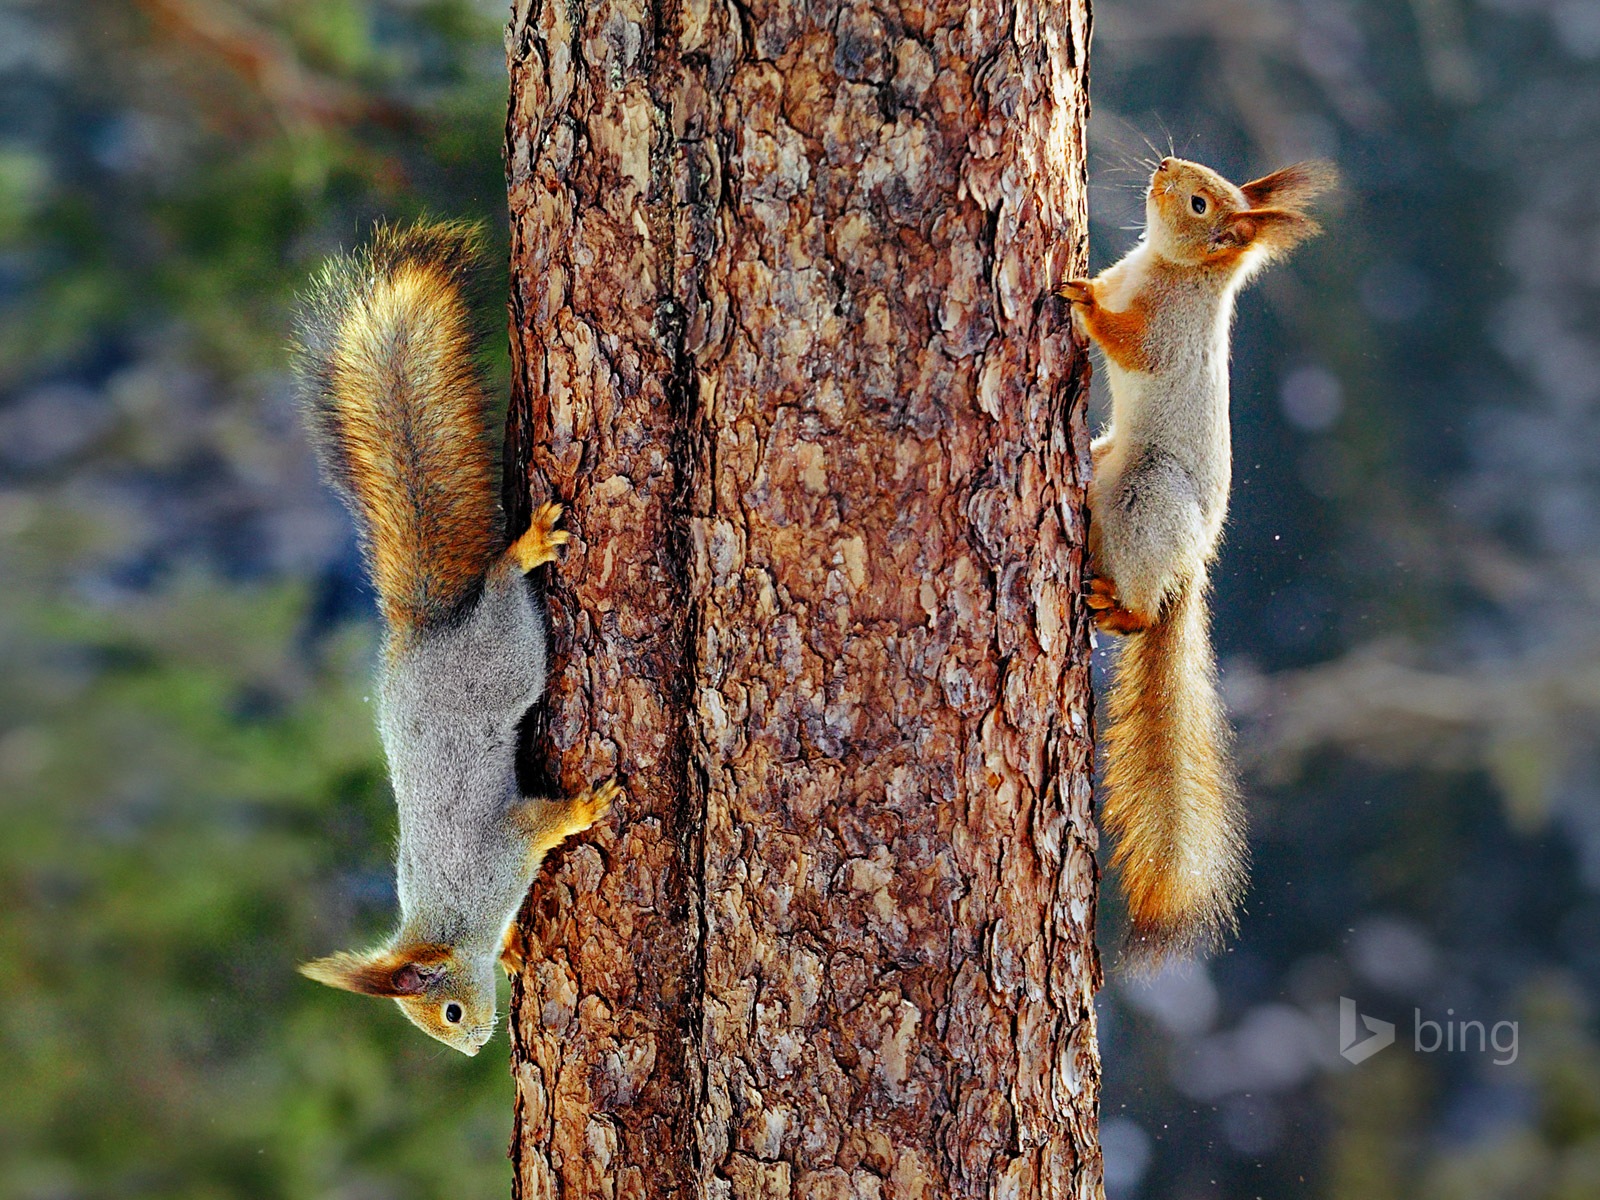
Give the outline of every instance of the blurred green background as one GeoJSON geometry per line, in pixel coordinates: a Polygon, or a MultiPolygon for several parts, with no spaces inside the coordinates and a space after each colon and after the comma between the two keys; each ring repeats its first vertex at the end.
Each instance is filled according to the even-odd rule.
{"type": "MultiPolygon", "coordinates": [[[[1600,623],[1600,5],[1591,0],[1129,0],[1099,4],[1092,80],[1093,265],[1104,266],[1132,243],[1146,158],[1172,149],[1242,178],[1312,153],[1337,159],[1348,181],[1323,237],[1245,295],[1235,336],[1236,495],[1217,585],[1219,646],[1249,779],[1257,870],[1240,939],[1217,960],[1136,985],[1112,975],[1101,1003],[1110,1197],[1306,1196],[1342,1200],[1600,1196],[1600,623]],[[1516,1055],[1416,1048],[1417,1019],[1516,1023],[1516,1055]],[[1398,1026],[1396,1045],[1355,1066],[1339,1056],[1339,998],[1398,1026]]],[[[392,812],[366,696],[376,631],[347,521],[317,481],[294,414],[285,358],[292,293],[329,252],[358,240],[374,218],[431,213],[479,218],[504,239],[502,3],[476,0],[11,0],[0,5],[0,874],[0,1021],[8,1060],[0,1100],[0,1196],[47,1200],[99,1197],[462,1197],[506,1194],[511,1085],[498,1053],[470,1061],[421,1038],[398,1017],[295,977],[296,959],[381,935],[392,914],[392,812]]],[[[485,288],[484,328],[503,327],[502,278],[485,288]]]]}
{"type": "MultiPolygon", "coordinates": [[[[0,1095],[0,1196],[36,1200],[88,1197],[460,1197],[509,1195],[510,1082],[502,1052],[470,1060],[420,1036],[392,1010],[317,987],[293,973],[297,959],[383,936],[393,917],[393,812],[367,696],[377,632],[347,519],[317,481],[293,406],[286,361],[293,293],[328,253],[359,240],[375,218],[434,213],[483,219],[505,257],[503,8],[498,2],[383,0],[91,0],[0,6],[0,823],[0,1018],[7,1058],[0,1095]]],[[[484,328],[504,330],[504,265],[485,290],[484,328]]],[[[504,387],[504,337],[490,370],[504,387]]]]}

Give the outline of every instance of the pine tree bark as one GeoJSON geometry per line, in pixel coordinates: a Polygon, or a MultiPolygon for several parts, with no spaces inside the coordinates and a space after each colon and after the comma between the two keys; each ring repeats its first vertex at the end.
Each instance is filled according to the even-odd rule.
{"type": "Polygon", "coordinates": [[[512,993],[517,1197],[1092,1197],[1100,1192],[1090,697],[1083,578],[1086,362],[1047,293],[1084,264],[1087,0],[1004,0],[878,7],[792,0],[517,0],[508,30],[513,376],[507,491],[514,529],[526,520],[526,484],[567,504],[573,544],[550,578],[555,663],[541,752],[568,792],[617,773],[628,791],[614,818],[558,855],[536,886],[522,925],[528,964],[512,993]]]}

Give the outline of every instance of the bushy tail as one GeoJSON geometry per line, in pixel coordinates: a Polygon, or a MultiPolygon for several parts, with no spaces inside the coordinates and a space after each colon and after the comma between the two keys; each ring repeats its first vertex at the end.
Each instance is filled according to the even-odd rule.
{"type": "Polygon", "coordinates": [[[499,469],[487,435],[484,397],[475,364],[467,287],[478,256],[478,234],[469,224],[418,224],[407,229],[379,225],[369,246],[330,262],[303,299],[298,333],[303,405],[325,475],[358,519],[371,576],[392,638],[403,642],[423,626],[450,620],[474,595],[505,539],[498,499],[499,469]]]}
{"type": "Polygon", "coordinates": [[[1209,633],[1204,579],[1198,579],[1173,600],[1161,623],[1124,638],[1108,701],[1110,724],[1106,739],[1104,823],[1116,840],[1111,863],[1119,871],[1132,920],[1125,953],[1132,969],[1150,968],[1168,956],[1207,949],[1233,930],[1247,875],[1244,811],[1229,761],[1230,732],[1218,691],[1209,633]]]}

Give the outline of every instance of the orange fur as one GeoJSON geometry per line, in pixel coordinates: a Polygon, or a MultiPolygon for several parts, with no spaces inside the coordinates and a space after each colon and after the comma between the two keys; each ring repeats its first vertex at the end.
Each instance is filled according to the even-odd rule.
{"type": "Polygon", "coordinates": [[[403,231],[380,226],[369,248],[330,264],[308,302],[302,323],[309,415],[327,474],[358,518],[392,653],[409,643],[423,626],[447,622],[472,598],[505,544],[498,500],[499,471],[486,428],[485,405],[473,359],[471,315],[464,288],[476,253],[477,236],[468,226],[420,225],[403,231]]]}
{"type": "Polygon", "coordinates": [[[502,944],[498,962],[509,978],[515,979],[520,976],[526,964],[526,957],[523,946],[524,941],[520,921],[513,921],[507,928],[502,944]]]}
{"type": "Polygon", "coordinates": [[[1106,355],[1124,369],[1141,371],[1150,369],[1150,360],[1146,341],[1148,310],[1142,297],[1137,297],[1125,311],[1112,311],[1099,305],[1095,281],[1075,280],[1063,286],[1061,293],[1075,305],[1087,332],[1106,355]]]}
{"type": "Polygon", "coordinates": [[[497,506],[493,470],[482,427],[468,344],[468,315],[464,301],[427,267],[409,266],[378,284],[370,300],[347,315],[333,377],[352,481],[368,523],[374,581],[390,626],[413,628],[424,623],[431,609],[453,607],[483,576],[496,549],[491,515],[497,506]],[[432,412],[401,411],[395,400],[406,391],[431,398],[432,412]],[[435,482],[420,494],[406,486],[413,471],[435,482]],[[396,460],[405,453],[431,464],[419,470],[396,460]],[[402,331],[421,327],[430,337],[409,343],[402,331]]]}
{"type": "Polygon", "coordinates": [[[1097,628],[1115,634],[1124,635],[1144,630],[1153,623],[1151,619],[1122,606],[1113,583],[1101,575],[1089,579],[1089,590],[1085,596],[1086,606],[1090,608],[1097,628]]]}
{"type": "Polygon", "coordinates": [[[1229,247],[1237,246],[1238,252],[1254,249],[1264,250],[1269,260],[1283,256],[1300,243],[1320,232],[1321,226],[1309,217],[1296,211],[1265,208],[1244,210],[1231,218],[1228,233],[1235,240],[1229,247]]]}
{"type": "Polygon", "coordinates": [[[528,573],[540,565],[556,560],[558,548],[569,543],[570,535],[568,531],[556,528],[563,511],[559,504],[547,503],[538,507],[532,515],[529,527],[510,547],[507,553],[521,572],[528,573]]]}
{"type": "Polygon", "coordinates": [[[530,851],[537,861],[568,838],[589,829],[609,813],[615,800],[622,795],[622,789],[614,779],[595,789],[560,801],[534,799],[524,802],[516,811],[516,820],[528,834],[530,851]]]}
{"type": "Polygon", "coordinates": [[[1335,180],[1331,166],[1299,163],[1239,187],[1204,165],[1164,157],[1153,171],[1146,197],[1147,229],[1139,245],[1093,280],[1072,279],[1060,287],[1083,328],[1119,370],[1111,373],[1112,421],[1091,451],[1096,475],[1089,490],[1091,558],[1097,573],[1083,598],[1099,630],[1124,636],[1109,695],[1102,786],[1105,825],[1116,841],[1112,861],[1121,878],[1132,918],[1128,952],[1133,967],[1149,967],[1169,956],[1209,947],[1232,928],[1247,876],[1243,807],[1229,762],[1230,730],[1217,686],[1205,597],[1204,564],[1212,559],[1227,510],[1228,458],[1226,374],[1205,367],[1227,357],[1227,329],[1235,293],[1256,271],[1319,230],[1305,206],[1335,180]],[[1099,302],[1106,296],[1126,311],[1111,312],[1099,302]]]}
{"type": "Polygon", "coordinates": [[[332,987],[367,995],[386,997],[417,995],[425,990],[428,977],[427,969],[447,962],[451,956],[450,947],[429,943],[418,943],[412,945],[360,953],[342,952],[302,964],[298,970],[308,978],[332,987]]]}
{"type": "Polygon", "coordinates": [[[1228,760],[1229,732],[1217,688],[1209,641],[1204,579],[1185,585],[1155,624],[1127,638],[1118,657],[1108,700],[1110,722],[1105,737],[1105,824],[1116,840],[1111,862],[1124,883],[1131,923],[1126,952],[1134,969],[1155,964],[1168,955],[1206,949],[1235,927],[1234,913],[1246,882],[1244,811],[1228,760]]]}
{"type": "Polygon", "coordinates": [[[1121,636],[1141,632],[1151,627],[1152,623],[1148,619],[1129,609],[1119,606],[1113,606],[1095,613],[1096,627],[1103,631],[1121,636]]]}
{"type": "Polygon", "coordinates": [[[1337,186],[1338,174],[1330,164],[1320,161],[1308,161],[1293,164],[1242,185],[1240,190],[1250,208],[1279,208],[1302,212],[1307,204],[1321,194],[1337,186]]]}
{"type": "Polygon", "coordinates": [[[1202,268],[1226,278],[1242,266],[1257,267],[1283,254],[1321,230],[1305,209],[1314,198],[1337,183],[1337,173],[1328,163],[1299,162],[1239,187],[1200,164],[1165,158],[1152,181],[1150,197],[1171,239],[1166,252],[1188,269],[1202,268]],[[1191,197],[1202,197],[1207,205],[1205,212],[1197,215],[1189,207],[1191,197]],[[1266,253],[1246,262],[1247,250],[1266,253]]]}

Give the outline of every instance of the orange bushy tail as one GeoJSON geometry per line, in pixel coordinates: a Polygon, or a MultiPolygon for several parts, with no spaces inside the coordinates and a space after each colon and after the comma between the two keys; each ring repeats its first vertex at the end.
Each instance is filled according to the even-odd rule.
{"type": "Polygon", "coordinates": [[[1203,577],[1193,582],[1174,598],[1158,624],[1124,638],[1108,700],[1110,724],[1106,739],[1104,823],[1116,839],[1111,864],[1119,871],[1132,920],[1125,953],[1135,969],[1156,965],[1169,955],[1203,950],[1234,929],[1247,874],[1243,807],[1229,761],[1230,732],[1217,687],[1203,577]]]}
{"type": "Polygon", "coordinates": [[[325,475],[356,517],[392,645],[404,645],[418,629],[452,619],[474,595],[505,540],[498,498],[499,470],[487,436],[485,403],[473,357],[473,335],[466,291],[478,254],[478,232],[469,224],[420,224],[403,229],[379,225],[369,246],[331,262],[302,302],[299,354],[304,405],[325,475]]]}

